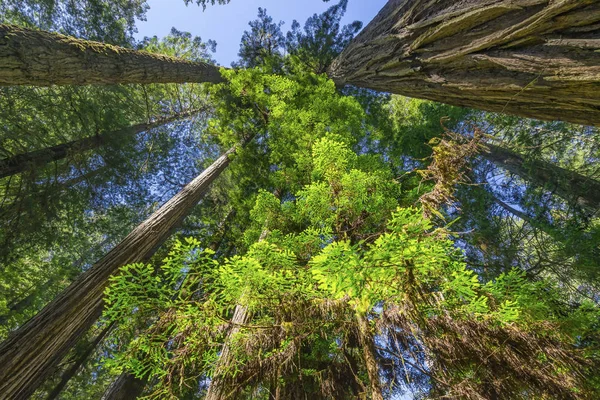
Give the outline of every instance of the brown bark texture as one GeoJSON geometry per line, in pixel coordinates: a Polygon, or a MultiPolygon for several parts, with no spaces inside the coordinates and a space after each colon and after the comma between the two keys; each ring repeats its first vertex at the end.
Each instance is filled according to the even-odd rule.
{"type": "Polygon", "coordinates": [[[592,214],[596,213],[600,208],[600,182],[588,177],[541,160],[527,160],[522,156],[510,150],[493,144],[488,143],[484,146],[488,149],[482,152],[481,156],[498,166],[503,168],[536,186],[542,187],[558,196],[570,204],[578,206],[592,214]]]}
{"type": "Polygon", "coordinates": [[[600,126],[600,0],[390,0],[371,23],[365,28],[331,65],[329,74],[338,85],[348,84],[456,105],[546,120],[562,120],[580,124],[600,126]]]}
{"type": "Polygon", "coordinates": [[[195,112],[185,112],[166,118],[161,118],[151,123],[142,123],[118,130],[80,139],[50,147],[26,153],[19,154],[5,159],[0,160],[0,178],[2,178],[43,166],[51,162],[67,158],[72,155],[77,154],[103,146],[110,138],[121,136],[132,136],[163,125],[181,118],[188,117],[195,112]]]}
{"type": "Polygon", "coordinates": [[[366,316],[361,315],[357,315],[357,320],[359,337],[359,341],[363,349],[363,356],[369,380],[371,392],[371,400],[383,400],[382,390],[380,380],[379,372],[375,355],[373,340],[373,336],[370,331],[369,322],[366,316]]]}
{"type": "Polygon", "coordinates": [[[55,33],[29,29],[12,25],[0,24],[0,86],[19,85],[35,85],[39,86],[62,85],[108,84],[209,82],[216,83],[223,81],[218,67],[202,62],[193,62],[163,55],[129,49],[97,42],[83,40],[55,33]]]}
{"type": "Polygon", "coordinates": [[[37,314],[9,336],[0,346],[0,399],[20,400],[28,398],[37,388],[77,341],[101,315],[103,307],[103,294],[109,278],[122,266],[143,261],[167,238],[177,224],[185,217],[204,195],[212,183],[228,165],[238,146],[234,146],[220,157],[209,167],[135,229],[106,255],[78,278],[62,293],[37,314]]]}

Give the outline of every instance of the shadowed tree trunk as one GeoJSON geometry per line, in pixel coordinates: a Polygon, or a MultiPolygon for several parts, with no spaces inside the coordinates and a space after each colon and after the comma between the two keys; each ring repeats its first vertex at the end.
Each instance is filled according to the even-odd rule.
{"type": "Polygon", "coordinates": [[[12,25],[0,24],[0,85],[36,85],[41,86],[60,85],[109,84],[151,83],[223,82],[218,67],[202,62],[193,62],[168,56],[118,47],[97,42],[82,40],[59,34],[29,29],[12,25]]]}
{"type": "Polygon", "coordinates": [[[6,159],[0,160],[0,178],[2,178],[46,165],[51,162],[60,160],[66,158],[71,155],[77,154],[103,146],[112,138],[120,136],[132,136],[163,125],[176,120],[188,117],[197,112],[197,110],[180,113],[166,118],[161,118],[151,123],[144,123],[135,125],[115,131],[84,138],[43,149],[26,153],[16,155],[6,159]]]}
{"type": "Polygon", "coordinates": [[[57,399],[68,383],[77,373],[81,367],[113,328],[115,324],[114,321],[108,325],[97,335],[95,339],[89,342],[81,354],[74,360],[73,365],[64,371],[59,382],[49,394],[46,398],[46,400],[52,400],[57,399]]]}
{"type": "MultiPolygon", "coordinates": [[[[212,183],[227,167],[238,146],[234,146],[135,229],[105,256],[77,279],[61,294],[31,319],[14,332],[0,346],[0,397],[8,399],[26,399],[31,395],[83,334],[88,330],[101,314],[103,307],[103,293],[110,276],[118,271],[121,266],[142,261],[149,256],[154,249],[167,238],[174,227],[179,224],[204,195],[212,183]]],[[[248,137],[242,145],[248,142],[248,137]]]]}
{"type": "Polygon", "coordinates": [[[600,209],[600,182],[588,177],[541,160],[526,160],[520,155],[510,150],[491,144],[485,143],[487,150],[480,153],[482,157],[518,176],[532,184],[547,189],[563,199],[571,205],[577,205],[593,214],[600,209]]]}
{"type": "Polygon", "coordinates": [[[108,388],[102,396],[101,400],[133,400],[138,398],[142,394],[148,380],[138,378],[128,373],[122,373],[108,388]]]}
{"type": "Polygon", "coordinates": [[[373,336],[370,331],[369,322],[366,316],[360,315],[355,316],[357,320],[359,339],[360,343],[363,348],[363,356],[369,380],[371,392],[371,400],[383,400],[383,398],[381,386],[379,372],[375,355],[373,336]]]}
{"type": "Polygon", "coordinates": [[[455,105],[549,120],[563,120],[581,124],[600,125],[600,0],[471,0],[451,1],[411,0],[390,0],[377,16],[354,40],[332,64],[328,73],[339,85],[347,84],[455,105]]]}

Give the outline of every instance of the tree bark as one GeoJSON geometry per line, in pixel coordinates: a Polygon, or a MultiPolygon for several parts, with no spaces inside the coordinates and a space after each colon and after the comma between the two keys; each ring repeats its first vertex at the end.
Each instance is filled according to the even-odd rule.
{"type": "MultiPolygon", "coordinates": [[[[228,165],[238,146],[234,146],[135,229],[106,255],[70,285],[65,291],[22,326],[0,345],[0,398],[16,400],[28,398],[43,381],[68,351],[96,320],[101,315],[103,307],[103,293],[109,278],[122,266],[144,260],[158,244],[166,240],[173,227],[183,219],[206,193],[212,183],[228,165]]],[[[248,142],[247,138],[242,145],[248,142]]]]}
{"type": "Polygon", "coordinates": [[[96,338],[88,343],[82,354],[76,359],[71,367],[64,371],[59,382],[49,394],[46,398],[46,400],[52,400],[57,399],[60,394],[64,389],[70,380],[74,377],[81,367],[113,328],[116,323],[112,322],[103,329],[96,337],[96,338]]]}
{"type": "Polygon", "coordinates": [[[390,0],[377,16],[354,40],[331,65],[328,73],[338,85],[348,84],[456,105],[547,120],[561,120],[590,125],[600,126],[600,0],[466,0],[456,1],[390,0]]]}
{"type": "Polygon", "coordinates": [[[59,34],[29,29],[17,26],[0,24],[0,86],[15,85],[30,85],[47,86],[51,85],[120,84],[207,82],[218,83],[223,81],[218,67],[202,62],[193,62],[168,56],[142,51],[138,51],[91,41],[83,40],[59,34]]]}
{"type": "Polygon", "coordinates": [[[486,142],[487,151],[481,152],[481,156],[498,166],[520,177],[534,185],[545,188],[563,199],[571,205],[576,205],[593,214],[600,209],[600,182],[588,177],[541,160],[526,160],[520,155],[507,149],[486,142]]]}
{"type": "Polygon", "coordinates": [[[23,172],[27,170],[41,167],[51,162],[60,160],[74,154],[79,154],[89,150],[96,149],[107,143],[109,139],[119,136],[133,136],[140,133],[189,116],[196,112],[195,110],[181,113],[165,118],[161,118],[154,122],[150,123],[144,123],[135,125],[115,131],[105,133],[65,143],[39,150],[16,155],[6,159],[0,160],[0,179],[9,176],[23,172]]]}
{"type": "Polygon", "coordinates": [[[380,377],[374,350],[373,337],[370,331],[369,322],[366,316],[360,315],[356,316],[358,325],[359,341],[363,349],[363,356],[365,363],[365,365],[369,379],[371,392],[371,400],[383,400],[382,390],[380,382],[380,377]]]}

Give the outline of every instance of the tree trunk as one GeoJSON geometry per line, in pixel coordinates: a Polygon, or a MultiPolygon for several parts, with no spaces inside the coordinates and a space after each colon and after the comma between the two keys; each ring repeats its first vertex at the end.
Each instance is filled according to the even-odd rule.
{"type": "Polygon", "coordinates": [[[15,85],[36,85],[41,86],[60,85],[158,83],[212,82],[217,83],[223,81],[218,67],[202,62],[193,62],[163,55],[128,49],[96,42],[78,39],[64,35],[2,24],[0,28],[0,86],[15,85]]]}
{"type": "Polygon", "coordinates": [[[329,74],[338,85],[348,84],[461,106],[548,120],[563,120],[581,124],[600,126],[600,0],[470,0],[454,1],[390,0],[377,16],[354,40],[331,65],[329,74]]]}
{"type": "Polygon", "coordinates": [[[84,350],[74,362],[73,365],[64,371],[59,382],[49,394],[46,398],[46,400],[52,400],[57,399],[60,394],[64,389],[70,380],[74,377],[81,367],[113,328],[115,324],[114,321],[108,325],[97,335],[95,339],[89,342],[84,350]]]}
{"type": "Polygon", "coordinates": [[[228,165],[238,146],[234,146],[135,229],[105,256],[77,279],[61,294],[31,319],[17,330],[5,341],[0,345],[0,399],[26,399],[31,395],[68,351],[101,315],[103,307],[103,293],[109,278],[122,266],[144,260],[158,244],[164,242],[175,225],[185,217],[204,195],[212,183],[228,165]]]}
{"type": "Polygon", "coordinates": [[[138,398],[142,393],[147,383],[147,379],[141,379],[127,373],[122,373],[107,389],[101,399],[102,400],[133,400],[138,398]]]}
{"type": "Polygon", "coordinates": [[[250,314],[248,310],[245,306],[238,304],[235,308],[231,322],[232,326],[223,345],[221,353],[216,366],[214,375],[210,384],[208,390],[205,400],[220,400],[230,398],[230,394],[227,389],[228,389],[229,385],[225,384],[226,379],[225,375],[229,372],[228,369],[232,366],[234,356],[232,353],[229,345],[230,339],[238,333],[241,325],[248,323],[250,319],[250,314]]]}
{"type": "Polygon", "coordinates": [[[486,143],[487,151],[482,152],[481,156],[498,166],[505,169],[529,182],[534,185],[545,188],[563,199],[571,205],[576,205],[593,214],[600,209],[600,182],[588,177],[541,160],[526,160],[520,155],[507,149],[492,144],[486,143]]]}
{"type": "Polygon", "coordinates": [[[382,390],[380,382],[380,378],[374,348],[373,337],[370,331],[369,322],[366,316],[360,315],[356,316],[358,325],[359,341],[363,349],[363,356],[365,363],[365,365],[369,379],[371,391],[371,400],[383,400],[382,390]]]}
{"type": "Polygon", "coordinates": [[[0,179],[9,176],[31,169],[38,168],[51,162],[63,159],[71,155],[80,153],[100,147],[106,143],[108,139],[119,136],[133,136],[137,134],[163,125],[181,118],[187,117],[198,111],[188,111],[165,118],[161,118],[154,122],[138,124],[119,130],[81,139],[39,150],[13,156],[0,161],[0,179]]]}

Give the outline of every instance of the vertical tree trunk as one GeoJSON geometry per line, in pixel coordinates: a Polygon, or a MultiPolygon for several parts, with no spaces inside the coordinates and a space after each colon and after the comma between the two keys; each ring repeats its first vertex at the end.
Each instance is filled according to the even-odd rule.
{"type": "Polygon", "coordinates": [[[198,111],[194,110],[181,113],[165,118],[161,118],[154,122],[138,124],[119,130],[81,139],[39,150],[16,155],[6,159],[0,160],[0,178],[2,178],[46,165],[51,162],[60,160],[66,158],[71,155],[80,153],[100,147],[106,143],[108,139],[120,136],[133,136],[137,134],[163,125],[176,120],[187,117],[198,111]]]}
{"type": "MultiPolygon", "coordinates": [[[[224,399],[229,397],[227,380],[226,375],[233,362],[233,355],[230,348],[230,343],[232,339],[240,330],[240,325],[246,324],[250,321],[251,316],[247,308],[240,302],[235,308],[231,322],[232,326],[226,337],[221,353],[216,365],[214,374],[208,389],[205,400],[217,400],[224,399]]],[[[258,240],[259,242],[264,240],[268,234],[268,230],[264,228],[258,240]]],[[[276,189],[275,194],[278,198],[280,193],[276,189]]]]}
{"type": "Polygon", "coordinates": [[[369,322],[366,316],[360,315],[356,315],[357,320],[359,337],[359,341],[363,349],[363,356],[370,383],[371,395],[371,400],[383,400],[382,390],[380,382],[380,378],[374,349],[373,336],[370,331],[369,322]]]}
{"type": "Polygon", "coordinates": [[[377,16],[354,40],[331,65],[329,75],[339,84],[348,84],[456,105],[547,120],[563,120],[581,124],[600,125],[600,0],[464,0],[458,1],[390,0],[377,16]]]}
{"type": "Polygon", "coordinates": [[[225,375],[230,372],[228,370],[232,365],[234,356],[230,348],[230,341],[240,330],[240,325],[243,325],[249,322],[250,318],[250,314],[248,310],[245,306],[238,304],[235,308],[231,322],[232,326],[228,334],[224,344],[216,367],[215,372],[209,387],[205,400],[220,400],[229,398],[228,387],[225,375]]]}
{"type": "Polygon", "coordinates": [[[193,62],[159,54],[133,50],[91,41],[82,40],[67,36],[10,25],[0,24],[0,85],[36,85],[41,86],[60,85],[107,84],[210,82],[217,83],[223,81],[218,67],[201,62],[193,62]]]}
{"type": "Polygon", "coordinates": [[[46,400],[52,400],[57,399],[60,394],[64,389],[70,380],[74,377],[81,367],[87,360],[116,324],[113,322],[108,325],[97,335],[95,339],[89,342],[83,352],[76,359],[71,367],[64,371],[59,382],[49,394],[46,398],[46,400]]]}
{"type": "Polygon", "coordinates": [[[542,187],[552,192],[572,205],[577,205],[593,214],[600,209],[600,182],[577,173],[541,160],[526,160],[520,155],[507,149],[489,143],[485,145],[488,151],[481,152],[481,156],[498,166],[507,170],[536,186],[542,187]]]}
{"type": "Polygon", "coordinates": [[[121,266],[144,260],[158,244],[165,240],[175,225],[185,217],[204,195],[212,183],[228,165],[238,146],[234,146],[135,229],[103,258],[75,281],[61,294],[31,319],[17,330],[5,341],[0,346],[0,398],[14,400],[27,398],[31,395],[68,351],[96,320],[101,314],[103,307],[103,293],[110,276],[118,271],[121,266]]]}

